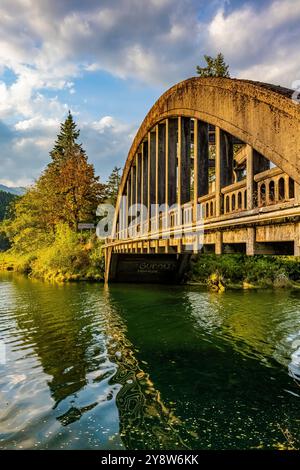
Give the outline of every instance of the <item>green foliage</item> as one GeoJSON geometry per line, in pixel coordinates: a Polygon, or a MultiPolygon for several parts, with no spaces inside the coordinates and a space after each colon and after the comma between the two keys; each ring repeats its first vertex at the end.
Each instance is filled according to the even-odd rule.
{"type": "Polygon", "coordinates": [[[10,218],[6,219],[2,224],[2,229],[8,239],[10,240],[13,250],[20,253],[28,253],[33,252],[46,245],[49,245],[53,240],[53,231],[50,231],[46,220],[46,214],[43,210],[43,201],[40,193],[36,187],[33,187],[25,193],[25,195],[15,200],[11,209],[10,218]]]}
{"type": "Polygon", "coordinates": [[[60,223],[56,227],[51,244],[45,245],[33,252],[21,254],[13,250],[7,252],[0,255],[0,269],[12,270],[28,274],[32,277],[48,280],[62,282],[80,280],[103,280],[104,276],[104,257],[102,249],[102,243],[94,236],[88,239],[76,233],[66,224],[60,223]]]}
{"type": "Polygon", "coordinates": [[[115,166],[112,171],[109,177],[108,181],[106,185],[105,196],[108,202],[115,206],[116,205],[118,192],[121,179],[120,172],[121,168],[119,168],[115,166]]]}
{"type": "Polygon", "coordinates": [[[67,160],[71,154],[76,153],[85,153],[83,149],[82,150],[82,145],[77,143],[77,140],[80,134],[76,124],[74,121],[70,111],[65,121],[61,124],[60,128],[60,132],[57,136],[54,147],[50,154],[54,165],[60,166],[63,162],[67,160]]]}
{"type": "Polygon", "coordinates": [[[53,149],[50,153],[52,161],[48,166],[37,183],[37,187],[39,191],[43,196],[44,208],[48,215],[48,222],[54,226],[59,222],[66,222],[77,231],[78,222],[95,222],[96,208],[105,195],[105,186],[99,182],[99,178],[95,174],[93,165],[89,164],[86,154],[81,145],[77,141],[80,132],[77,127],[70,112],[62,125],[53,149]]]}
{"type": "Polygon", "coordinates": [[[220,256],[212,254],[203,254],[195,257],[192,263],[191,270],[189,276],[191,280],[208,283],[212,276],[219,276],[225,284],[246,283],[254,284],[261,287],[266,287],[270,286],[279,287],[285,287],[290,285],[292,281],[300,282],[300,265],[299,258],[284,256],[267,256],[259,255],[251,257],[241,254],[225,254],[220,256]]]}
{"type": "MultiPolygon", "coordinates": [[[[0,259],[0,266],[4,269],[12,269],[28,273],[32,276],[59,281],[89,279],[103,279],[104,261],[100,242],[95,238],[86,240],[85,236],[77,233],[78,222],[96,222],[96,209],[99,203],[105,196],[105,186],[99,183],[99,178],[95,176],[94,167],[88,163],[87,157],[81,145],[77,142],[79,132],[70,112],[62,125],[53,149],[50,153],[51,161],[36,183],[21,197],[13,200],[9,215],[1,224],[0,232],[10,240],[11,248],[0,259]]],[[[111,196],[119,169],[115,168],[111,182],[111,196]]]]}
{"type": "Polygon", "coordinates": [[[200,77],[223,77],[230,78],[229,71],[229,66],[225,62],[223,54],[220,53],[214,58],[208,55],[203,55],[206,62],[206,66],[202,67],[196,65],[196,70],[200,77]]]}
{"type": "Polygon", "coordinates": [[[56,226],[54,242],[51,245],[40,250],[38,252],[36,260],[32,264],[32,272],[38,277],[45,278],[50,274],[54,277],[60,274],[63,275],[69,274],[71,275],[80,273],[80,270],[84,268],[84,266],[88,264],[88,255],[81,247],[78,236],[67,224],[60,223],[56,226]]]}
{"type": "Polygon", "coordinates": [[[0,251],[4,251],[8,249],[10,247],[10,243],[9,240],[6,235],[5,231],[2,227],[1,221],[6,218],[9,217],[10,212],[10,208],[14,201],[16,200],[17,196],[0,190],[0,251]]]}
{"type": "Polygon", "coordinates": [[[54,148],[51,153],[52,161],[34,185],[21,197],[15,200],[9,218],[2,223],[2,231],[9,240],[15,253],[28,253],[35,252],[52,244],[59,223],[67,223],[75,232],[79,222],[96,222],[96,209],[104,194],[104,186],[99,183],[99,178],[95,176],[94,167],[88,163],[87,158],[80,144],[76,142],[79,134],[70,112],[67,119],[61,126],[61,131],[57,138],[54,148]]]}
{"type": "Polygon", "coordinates": [[[35,258],[35,254],[23,254],[19,253],[18,255],[10,251],[5,251],[7,252],[0,253],[0,270],[5,270],[17,272],[23,274],[29,274],[31,270],[31,263],[35,258]]]}
{"type": "Polygon", "coordinates": [[[10,193],[5,192],[0,190],[0,221],[1,221],[7,216],[7,212],[10,205],[16,198],[16,196],[10,193]]]}

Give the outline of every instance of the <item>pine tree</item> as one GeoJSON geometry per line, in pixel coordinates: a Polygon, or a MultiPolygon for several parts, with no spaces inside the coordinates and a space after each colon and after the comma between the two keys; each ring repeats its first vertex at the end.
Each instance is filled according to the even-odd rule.
{"type": "Polygon", "coordinates": [[[60,222],[66,222],[76,230],[79,222],[90,222],[95,220],[96,207],[104,196],[105,186],[99,182],[99,177],[96,178],[93,165],[89,164],[86,154],[81,145],[77,141],[80,133],[69,110],[69,113],[64,123],[62,123],[53,149],[50,153],[52,160],[41,177],[38,183],[44,202],[44,212],[48,219],[50,224],[54,225],[60,222]]]}
{"type": "Polygon", "coordinates": [[[84,153],[82,145],[77,142],[80,132],[77,128],[77,126],[73,119],[71,112],[69,110],[66,120],[61,124],[60,128],[60,132],[57,136],[53,149],[50,153],[52,160],[55,165],[59,165],[65,161],[69,156],[75,153],[84,153]]]}
{"type": "Polygon", "coordinates": [[[116,166],[115,166],[112,171],[108,179],[108,181],[106,185],[106,197],[109,203],[110,203],[115,206],[117,201],[118,192],[121,179],[120,173],[121,169],[116,166]]]}
{"type": "Polygon", "coordinates": [[[86,154],[81,145],[77,143],[79,132],[70,112],[61,127],[53,149],[50,153],[52,160],[34,185],[27,191],[25,195],[18,199],[14,206],[14,213],[5,224],[5,230],[15,246],[24,251],[29,250],[31,245],[35,243],[36,247],[41,246],[52,238],[59,223],[67,223],[72,230],[76,231],[79,222],[95,222],[97,206],[105,196],[105,185],[101,184],[95,173],[93,165],[89,163],[86,154]]]}
{"type": "Polygon", "coordinates": [[[202,77],[222,77],[229,78],[230,76],[229,71],[229,67],[225,62],[224,57],[222,53],[220,53],[214,58],[204,54],[204,58],[206,62],[206,67],[202,67],[198,66],[196,68],[197,73],[202,77]]]}

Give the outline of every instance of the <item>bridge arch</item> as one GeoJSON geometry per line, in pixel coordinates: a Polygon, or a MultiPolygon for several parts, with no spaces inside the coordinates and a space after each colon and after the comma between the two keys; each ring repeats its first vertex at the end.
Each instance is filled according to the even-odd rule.
{"type": "MultiPolygon", "coordinates": [[[[235,232],[238,222],[252,216],[252,227],[262,218],[261,211],[272,206],[273,216],[280,202],[286,203],[285,209],[293,207],[293,216],[299,216],[300,154],[300,108],[292,99],[292,90],[268,84],[244,80],[221,78],[191,78],[172,87],[159,98],[142,122],[129,151],[122,176],[112,237],[113,241],[106,247],[118,246],[117,251],[122,252],[120,241],[128,236],[128,213],[126,224],[121,209],[122,196],[127,195],[132,203],[146,203],[149,208],[152,203],[180,204],[179,213],[156,214],[156,220],[148,220],[146,226],[136,226],[132,233],[136,245],[131,245],[130,252],[143,253],[148,239],[147,253],[169,252],[169,244],[161,246],[159,241],[151,242],[154,232],[160,232],[165,218],[170,220],[171,229],[183,223],[197,225],[197,204],[202,203],[207,233],[207,240],[213,240],[217,252],[222,252],[222,244],[233,241],[239,244],[241,239],[246,243],[250,227],[244,226],[244,231],[235,232]],[[232,237],[222,231],[225,226],[231,227],[232,237]],[[213,184],[209,179],[210,167],[214,166],[213,184]],[[136,241],[142,238],[144,242],[139,245],[136,241]],[[210,155],[212,146],[216,155],[210,155]]],[[[282,234],[277,236],[278,240],[295,240],[295,253],[300,251],[300,237],[297,225],[290,229],[290,238],[282,234]]],[[[251,237],[253,247],[245,250],[250,254],[255,252],[254,244],[264,237],[259,229],[257,235],[251,237]]],[[[268,240],[276,239],[275,232],[268,228],[268,240]]],[[[177,253],[182,248],[176,246],[177,253]]]]}
{"type": "Polygon", "coordinates": [[[199,119],[219,127],[250,145],[284,171],[300,184],[300,106],[291,100],[293,91],[282,87],[246,80],[222,78],[202,78],[194,77],[179,83],[172,87],[159,98],[147,115],[141,125],[135,137],[127,157],[122,182],[126,179],[129,168],[140,144],[148,132],[163,119],[175,116],[187,116],[199,119]]]}

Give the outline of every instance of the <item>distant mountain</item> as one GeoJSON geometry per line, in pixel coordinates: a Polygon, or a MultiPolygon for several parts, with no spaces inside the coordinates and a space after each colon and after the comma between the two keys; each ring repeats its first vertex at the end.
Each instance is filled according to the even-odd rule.
{"type": "Polygon", "coordinates": [[[22,187],[9,187],[0,184],[0,191],[3,191],[11,194],[18,195],[18,196],[22,195],[26,192],[26,188],[22,187]]]}

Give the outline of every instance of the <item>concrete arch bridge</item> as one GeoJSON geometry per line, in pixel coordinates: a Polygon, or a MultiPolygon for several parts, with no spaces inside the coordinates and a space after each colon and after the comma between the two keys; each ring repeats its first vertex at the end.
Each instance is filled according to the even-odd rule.
{"type": "Polygon", "coordinates": [[[161,282],[174,282],[180,279],[192,253],[201,252],[229,253],[243,252],[250,256],[256,254],[300,254],[300,107],[292,98],[292,90],[268,84],[243,80],[219,78],[191,78],[174,86],[159,98],[142,123],[131,146],[125,165],[120,187],[112,233],[105,243],[106,281],[161,282]]]}

